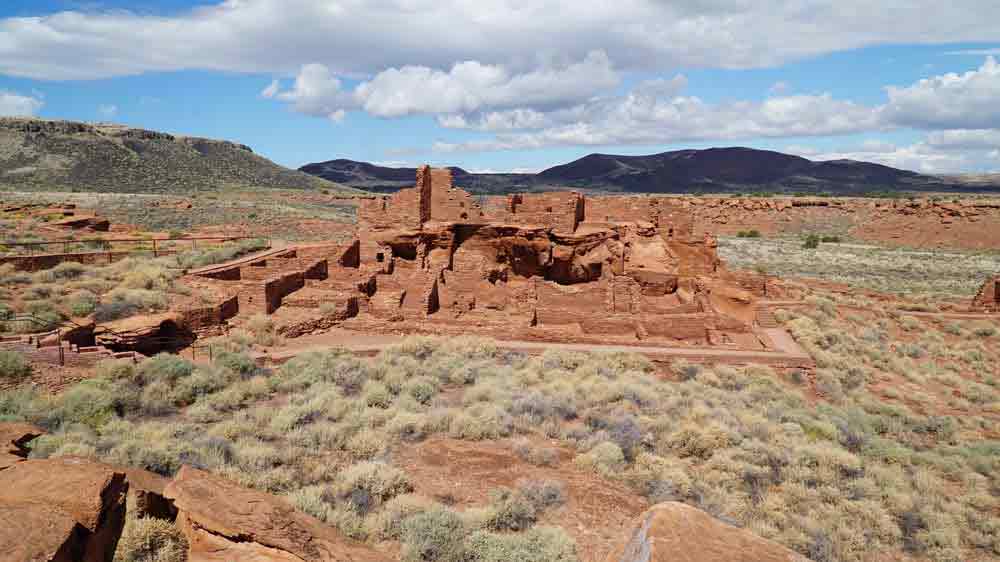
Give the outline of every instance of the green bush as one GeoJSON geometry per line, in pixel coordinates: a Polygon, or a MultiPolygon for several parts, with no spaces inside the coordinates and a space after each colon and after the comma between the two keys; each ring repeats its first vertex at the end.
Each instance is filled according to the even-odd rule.
{"type": "Polygon", "coordinates": [[[91,292],[86,290],[73,292],[67,299],[67,305],[73,317],[84,317],[90,315],[96,308],[99,302],[98,296],[91,292]]]}
{"type": "Polygon", "coordinates": [[[822,239],[817,235],[811,234],[805,238],[803,245],[803,249],[814,249],[818,247],[822,239]]]}
{"type": "Polygon", "coordinates": [[[504,488],[495,490],[491,494],[491,500],[485,520],[485,525],[490,529],[500,531],[520,531],[528,529],[537,521],[538,511],[530,499],[517,491],[504,488]]]}
{"type": "Polygon", "coordinates": [[[363,462],[347,468],[340,475],[336,490],[338,497],[359,514],[364,515],[374,508],[381,505],[395,496],[411,492],[413,488],[406,475],[401,470],[386,464],[378,462],[363,462]]]}
{"type": "Polygon", "coordinates": [[[15,380],[21,379],[30,375],[32,370],[30,365],[25,359],[23,355],[14,351],[0,351],[0,379],[15,380]]]}
{"type": "Polygon", "coordinates": [[[139,364],[136,374],[136,381],[141,385],[146,385],[155,381],[163,381],[171,384],[175,383],[180,379],[188,377],[194,372],[195,366],[192,362],[179,356],[166,353],[161,353],[139,364]]]}
{"type": "Polygon", "coordinates": [[[464,553],[463,542],[466,532],[462,519],[454,512],[445,508],[438,507],[410,516],[403,521],[402,528],[403,558],[408,562],[464,562],[464,553]]]}
{"type": "Polygon", "coordinates": [[[101,301],[94,310],[94,319],[99,322],[107,322],[132,316],[144,312],[153,312],[165,309],[168,304],[167,296],[164,292],[144,289],[128,289],[121,288],[113,290],[102,297],[101,301]]]}
{"type": "Polygon", "coordinates": [[[760,238],[761,234],[758,230],[755,229],[747,231],[740,231],[737,233],[737,237],[742,238],[760,238]]]}
{"type": "Polygon", "coordinates": [[[575,542],[561,529],[550,527],[539,527],[520,534],[502,534],[480,531],[473,533],[466,541],[465,546],[466,556],[465,560],[469,562],[506,562],[510,561],[527,562],[577,562],[577,558],[575,542]]]}
{"type": "Polygon", "coordinates": [[[622,450],[617,444],[605,441],[592,448],[588,453],[578,456],[576,461],[580,466],[594,470],[603,475],[609,476],[622,469],[625,465],[625,456],[622,450]]]}

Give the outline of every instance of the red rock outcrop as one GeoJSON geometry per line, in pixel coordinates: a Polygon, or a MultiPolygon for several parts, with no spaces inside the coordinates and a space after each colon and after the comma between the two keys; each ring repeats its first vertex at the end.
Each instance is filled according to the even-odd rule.
{"type": "Polygon", "coordinates": [[[177,523],[187,537],[189,544],[188,562],[227,562],[235,560],[260,562],[388,562],[388,558],[366,546],[346,538],[333,528],[297,511],[283,500],[268,494],[243,488],[223,478],[185,465],[165,490],[166,497],[172,499],[178,510],[177,523]]]}
{"type": "Polygon", "coordinates": [[[608,562],[807,562],[804,557],[778,544],[759,537],[747,531],[724,523],[693,507],[678,502],[669,502],[654,506],[639,517],[629,535],[607,558],[608,562]]]}
{"type": "Polygon", "coordinates": [[[124,473],[86,459],[64,457],[59,459],[27,460],[0,471],[0,551],[5,560],[68,562],[111,562],[124,524],[128,484],[124,473]]]}

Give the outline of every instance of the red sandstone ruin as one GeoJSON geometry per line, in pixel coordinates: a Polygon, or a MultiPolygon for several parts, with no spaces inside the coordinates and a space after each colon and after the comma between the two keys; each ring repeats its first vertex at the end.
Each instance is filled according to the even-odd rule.
{"type": "Polygon", "coordinates": [[[450,169],[419,168],[415,186],[392,195],[363,200],[358,209],[357,239],[352,244],[302,246],[240,264],[197,271],[193,283],[237,299],[233,312],[293,315],[288,309],[326,308],[326,324],[309,323],[307,328],[286,327],[290,335],[340,322],[348,328],[412,332],[465,333],[556,341],[686,342],[694,344],[724,344],[747,349],[771,348],[756,322],[756,299],[775,289],[763,276],[727,271],[718,257],[712,236],[694,236],[694,220],[680,197],[587,197],[572,191],[477,198],[453,186],[450,169]]]}
{"type": "Polygon", "coordinates": [[[1000,275],[996,275],[985,282],[974,299],[973,298],[972,309],[988,312],[1000,312],[1000,275]]]}

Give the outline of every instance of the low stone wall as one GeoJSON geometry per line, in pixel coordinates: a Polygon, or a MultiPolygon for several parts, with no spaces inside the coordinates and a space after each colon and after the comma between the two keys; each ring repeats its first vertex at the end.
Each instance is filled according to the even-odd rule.
{"type": "Polygon", "coordinates": [[[239,313],[239,297],[235,295],[214,306],[187,310],[182,312],[181,320],[185,327],[193,331],[202,330],[209,327],[221,324],[239,313]]]}
{"type": "Polygon", "coordinates": [[[268,280],[263,285],[263,289],[265,304],[265,314],[271,314],[281,306],[282,300],[285,296],[305,286],[305,278],[303,272],[299,271],[278,276],[268,280]]]}

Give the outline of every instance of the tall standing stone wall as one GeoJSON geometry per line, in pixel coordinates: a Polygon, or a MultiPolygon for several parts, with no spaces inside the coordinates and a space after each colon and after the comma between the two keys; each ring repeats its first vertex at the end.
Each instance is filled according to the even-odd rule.
{"type": "Polygon", "coordinates": [[[453,186],[452,170],[446,168],[442,169],[433,169],[425,166],[418,169],[417,182],[418,188],[428,190],[430,203],[429,220],[444,222],[482,222],[484,215],[479,205],[470,193],[453,186]]]}
{"type": "Polygon", "coordinates": [[[534,194],[516,194],[509,197],[509,214],[506,218],[507,222],[542,226],[564,233],[571,233],[575,231],[578,224],[584,220],[584,203],[583,196],[577,192],[549,192],[534,194]]]}

